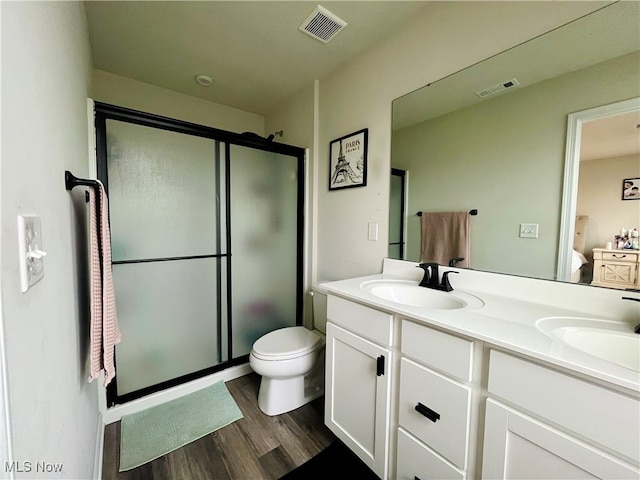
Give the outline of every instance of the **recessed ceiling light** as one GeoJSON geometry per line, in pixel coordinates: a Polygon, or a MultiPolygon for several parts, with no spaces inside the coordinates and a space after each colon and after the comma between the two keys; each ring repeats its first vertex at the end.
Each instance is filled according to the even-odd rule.
{"type": "Polygon", "coordinates": [[[199,74],[195,76],[195,81],[199,84],[203,86],[210,86],[213,82],[212,78],[207,75],[201,74],[199,74]]]}

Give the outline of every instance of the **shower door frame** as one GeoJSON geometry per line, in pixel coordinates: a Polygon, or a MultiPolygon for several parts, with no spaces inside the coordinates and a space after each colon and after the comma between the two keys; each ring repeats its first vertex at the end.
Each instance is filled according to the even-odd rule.
{"type": "MultiPolygon", "coordinates": [[[[107,160],[106,121],[113,120],[210,139],[214,142],[216,157],[224,147],[224,160],[216,158],[216,162],[222,161],[226,163],[223,179],[218,178],[218,182],[225,181],[225,196],[224,200],[226,229],[226,253],[180,257],[180,259],[199,258],[227,258],[226,273],[227,335],[227,360],[216,365],[131,392],[121,395],[117,394],[117,375],[106,389],[108,407],[128,402],[226,369],[236,365],[247,363],[249,358],[248,354],[234,358],[233,353],[232,271],[231,230],[230,152],[231,144],[294,157],[297,161],[296,295],[296,325],[303,325],[304,234],[304,202],[305,152],[303,148],[269,141],[255,134],[240,134],[170,118],[95,101],[94,112],[96,140],[97,178],[102,181],[108,196],[109,190],[107,160]]],[[[220,302],[221,292],[221,285],[218,281],[217,321],[212,323],[221,334],[220,302]]],[[[141,263],[151,261],[148,259],[115,262],[111,264],[126,263],[141,263]]],[[[152,259],[158,261],[163,259],[152,259]]]]}

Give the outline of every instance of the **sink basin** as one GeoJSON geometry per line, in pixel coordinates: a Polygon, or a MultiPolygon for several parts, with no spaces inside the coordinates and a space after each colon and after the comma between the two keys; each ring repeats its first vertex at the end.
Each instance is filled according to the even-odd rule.
{"type": "Polygon", "coordinates": [[[640,335],[634,333],[631,327],[624,323],[609,320],[567,317],[550,317],[539,320],[536,325],[540,331],[574,348],[607,361],[635,371],[640,371],[640,335]]]}
{"type": "Polygon", "coordinates": [[[399,280],[375,280],[362,283],[361,288],[372,295],[385,300],[399,304],[408,306],[421,307],[439,310],[447,310],[458,309],[472,306],[476,307],[482,305],[482,301],[477,298],[463,292],[445,292],[418,286],[415,282],[399,280]]]}

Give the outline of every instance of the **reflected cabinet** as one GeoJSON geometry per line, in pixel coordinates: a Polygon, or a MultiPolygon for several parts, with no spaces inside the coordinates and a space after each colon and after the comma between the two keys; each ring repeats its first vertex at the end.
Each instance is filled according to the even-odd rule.
{"type": "Polygon", "coordinates": [[[622,289],[635,289],[640,288],[638,272],[640,265],[640,252],[636,250],[612,250],[600,248],[593,248],[594,269],[592,285],[622,289]]]}

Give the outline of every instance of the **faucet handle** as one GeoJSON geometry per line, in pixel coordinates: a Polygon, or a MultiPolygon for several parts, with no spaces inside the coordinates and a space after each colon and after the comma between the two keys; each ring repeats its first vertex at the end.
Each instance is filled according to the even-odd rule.
{"type": "Polygon", "coordinates": [[[458,257],[454,258],[451,258],[449,261],[448,266],[451,267],[456,267],[456,264],[465,260],[465,258],[463,257],[458,257]]]}
{"type": "MultiPolygon", "coordinates": [[[[623,300],[629,300],[633,301],[640,302],[640,298],[628,297],[622,297],[623,300]]],[[[634,331],[636,334],[640,334],[640,324],[639,324],[635,327],[634,331]]]]}
{"type": "Polygon", "coordinates": [[[420,268],[424,270],[424,275],[422,279],[419,284],[419,286],[424,286],[426,287],[429,283],[431,275],[431,271],[430,264],[426,263],[420,263],[420,264],[416,266],[416,268],[420,268]]]}
{"type": "Polygon", "coordinates": [[[441,289],[448,292],[453,291],[453,287],[452,287],[448,278],[448,275],[453,273],[454,274],[459,274],[459,272],[455,271],[445,271],[447,272],[443,272],[441,284],[441,289]]]}

